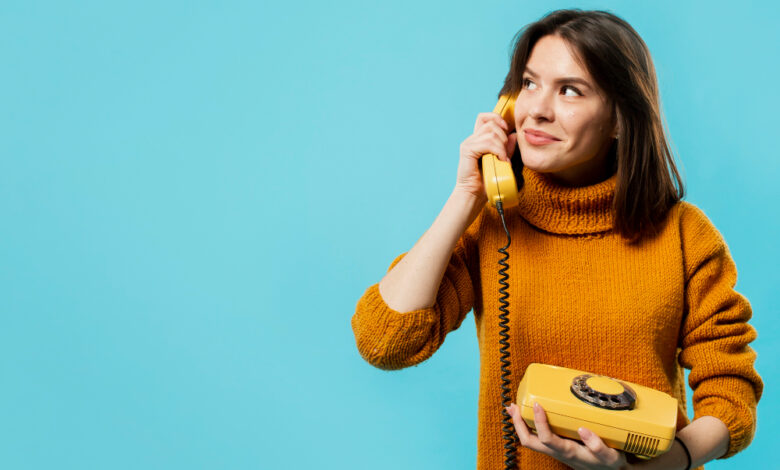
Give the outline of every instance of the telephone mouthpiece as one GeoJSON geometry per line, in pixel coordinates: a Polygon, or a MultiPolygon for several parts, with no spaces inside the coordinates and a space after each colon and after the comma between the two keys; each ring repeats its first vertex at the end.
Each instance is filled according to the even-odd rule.
{"type": "Polygon", "coordinates": [[[495,207],[497,202],[501,202],[504,209],[519,205],[518,191],[513,171],[510,163],[498,159],[496,155],[492,154],[487,154],[482,157],[482,170],[483,182],[490,204],[495,207]]]}

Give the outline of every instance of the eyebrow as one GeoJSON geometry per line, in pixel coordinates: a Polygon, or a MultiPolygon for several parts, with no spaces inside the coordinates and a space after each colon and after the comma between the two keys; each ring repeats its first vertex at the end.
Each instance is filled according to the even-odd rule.
{"type": "MultiPolygon", "coordinates": [[[[589,82],[582,78],[578,77],[562,77],[555,80],[554,79],[554,83],[578,83],[583,85],[589,88],[593,88],[592,87],[589,82]]],[[[533,77],[538,77],[538,75],[527,67],[525,69],[525,73],[533,77]]]]}

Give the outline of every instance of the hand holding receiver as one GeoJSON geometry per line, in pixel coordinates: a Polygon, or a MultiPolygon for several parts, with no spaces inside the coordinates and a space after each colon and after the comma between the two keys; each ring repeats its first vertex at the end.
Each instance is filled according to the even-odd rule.
{"type": "MultiPolygon", "coordinates": [[[[482,155],[482,174],[484,187],[490,204],[495,207],[499,201],[504,209],[518,205],[518,190],[510,159],[504,159],[492,153],[482,155]]],[[[514,126],[514,99],[504,94],[499,100],[494,110],[506,123],[508,129],[512,130],[514,126]]],[[[507,148],[507,153],[511,155],[514,145],[517,141],[517,134],[511,134],[513,146],[507,148]]]]}
{"type": "MultiPolygon", "coordinates": [[[[477,118],[473,134],[463,141],[460,147],[460,160],[457,181],[454,192],[468,195],[477,200],[480,209],[490,200],[487,196],[498,191],[509,194],[517,192],[512,171],[510,158],[513,153],[517,143],[517,136],[512,131],[514,127],[513,108],[514,100],[503,96],[493,113],[480,113],[477,118]],[[486,183],[477,161],[482,160],[484,169],[486,157],[490,160],[489,166],[490,176],[486,183]],[[507,185],[506,172],[508,171],[514,191],[507,185]],[[500,184],[499,189],[488,189],[487,184],[495,186],[497,180],[500,184]],[[492,170],[498,168],[498,173],[492,170]]],[[[511,201],[506,201],[503,207],[511,207],[511,201]]]]}

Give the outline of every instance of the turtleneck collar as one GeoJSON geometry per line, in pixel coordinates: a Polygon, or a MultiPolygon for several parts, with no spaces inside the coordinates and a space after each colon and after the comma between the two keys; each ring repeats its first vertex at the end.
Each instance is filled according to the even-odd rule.
{"type": "Polygon", "coordinates": [[[588,234],[608,231],[613,228],[612,204],[616,185],[617,174],[615,173],[606,180],[589,186],[575,187],[564,186],[554,180],[548,175],[523,167],[522,174],[524,182],[519,192],[519,205],[517,209],[523,218],[533,225],[545,231],[560,234],[588,234]]]}

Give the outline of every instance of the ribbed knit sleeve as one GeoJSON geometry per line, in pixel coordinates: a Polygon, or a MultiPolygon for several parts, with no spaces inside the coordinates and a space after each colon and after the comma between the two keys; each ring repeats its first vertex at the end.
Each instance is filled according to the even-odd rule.
{"type": "MultiPolygon", "coordinates": [[[[475,260],[476,235],[482,215],[480,215],[457,242],[445,271],[436,296],[435,304],[431,307],[403,313],[394,310],[386,304],[379,291],[378,283],[369,287],[359,300],[351,322],[358,350],[363,358],[375,367],[388,370],[399,369],[415,365],[429,358],[441,345],[449,332],[458,328],[474,303],[474,289],[469,267],[475,260]]],[[[391,263],[388,272],[407,254],[403,252],[391,263]]]]}
{"type": "Polygon", "coordinates": [[[686,280],[685,289],[685,319],[682,326],[680,364],[690,370],[689,383],[693,391],[694,420],[702,416],[713,416],[723,421],[729,429],[730,441],[726,454],[720,458],[725,459],[746,448],[752,440],[756,427],[756,407],[763,390],[763,382],[754,367],[756,352],[747,345],[757,337],[756,331],[748,322],[752,315],[751,305],[745,297],[735,291],[737,271],[724,239],[704,213],[693,204],[683,203],[681,218],[681,229],[686,280]]]}

